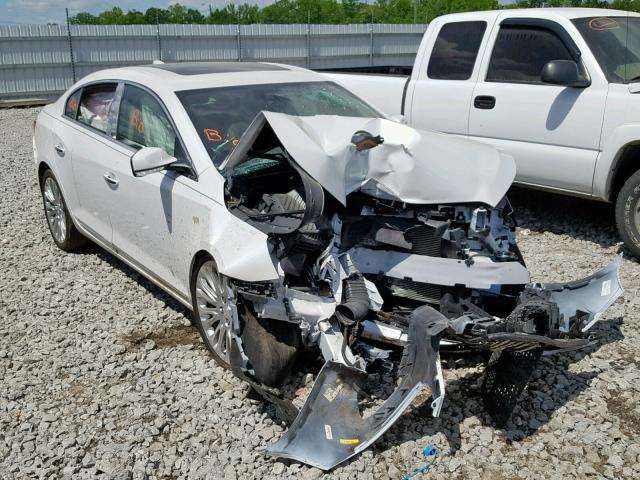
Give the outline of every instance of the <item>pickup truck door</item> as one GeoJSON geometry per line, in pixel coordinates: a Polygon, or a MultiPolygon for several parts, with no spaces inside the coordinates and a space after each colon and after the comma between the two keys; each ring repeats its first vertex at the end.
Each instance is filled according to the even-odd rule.
{"type": "Polygon", "coordinates": [[[586,194],[591,194],[594,169],[600,146],[600,136],[609,84],[597,74],[597,67],[590,62],[591,56],[571,24],[562,25],[552,20],[510,17],[503,13],[492,32],[490,42],[482,63],[480,78],[474,91],[469,118],[469,136],[494,145],[513,156],[517,165],[516,182],[525,184],[586,194]],[[574,88],[541,83],[540,75],[545,64],[553,60],[573,60],[584,65],[591,78],[592,84],[586,88],[574,88]],[[586,49],[589,59],[580,51],[586,49]]]}
{"type": "Polygon", "coordinates": [[[469,107],[478,75],[480,61],[476,61],[486,42],[485,33],[489,31],[491,26],[485,20],[459,21],[445,22],[436,18],[428,31],[416,58],[420,60],[414,66],[405,104],[409,107],[403,112],[413,127],[420,129],[426,129],[461,135],[467,135],[468,125],[469,107]]]}

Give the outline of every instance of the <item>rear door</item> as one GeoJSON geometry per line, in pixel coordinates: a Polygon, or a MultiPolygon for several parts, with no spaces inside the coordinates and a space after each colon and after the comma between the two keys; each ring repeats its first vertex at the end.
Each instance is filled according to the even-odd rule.
{"type": "Polygon", "coordinates": [[[491,35],[490,45],[484,58],[479,80],[474,91],[469,120],[469,135],[478,140],[490,143],[514,156],[517,166],[517,182],[591,194],[593,174],[597,157],[608,86],[599,76],[591,75],[592,84],[586,88],[572,88],[541,83],[541,72],[546,63],[553,60],[573,60],[582,64],[582,53],[564,26],[552,20],[521,18],[510,18],[504,13],[491,35]]]}
{"type": "Polygon", "coordinates": [[[486,20],[471,20],[444,22],[435,20],[442,23],[434,25],[435,41],[425,41],[426,46],[432,44],[431,50],[418,55],[423,60],[414,66],[413,78],[417,79],[410,85],[406,104],[410,106],[410,111],[404,112],[413,127],[463,135],[467,135],[469,107],[478,73],[480,62],[476,62],[485,42],[485,33],[490,28],[486,20]]]}
{"type": "MultiPolygon", "coordinates": [[[[65,155],[71,162],[73,177],[78,204],[74,212],[74,217],[81,227],[107,244],[112,241],[112,230],[109,215],[109,207],[110,195],[114,187],[110,180],[109,175],[114,165],[127,159],[125,150],[116,146],[112,137],[115,100],[118,84],[113,82],[84,85],[78,96],[79,100],[77,110],[62,117],[63,128],[58,132],[60,143],[65,150],[65,155]]],[[[69,100],[74,102],[75,97],[69,100]]]]}

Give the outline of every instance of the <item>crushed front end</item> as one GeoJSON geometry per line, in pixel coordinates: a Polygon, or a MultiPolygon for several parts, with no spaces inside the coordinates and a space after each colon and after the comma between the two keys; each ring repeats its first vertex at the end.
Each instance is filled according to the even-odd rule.
{"type": "Polygon", "coordinates": [[[385,432],[425,386],[431,391],[433,415],[438,416],[446,393],[439,359],[440,349],[483,351],[492,354],[483,390],[487,409],[499,424],[506,422],[540,355],[579,349],[589,344],[588,330],[623,291],[618,278],[620,258],[587,279],[561,284],[532,284],[516,242],[514,213],[504,194],[513,179],[513,161],[476,144],[415,130],[379,119],[305,118],[263,112],[257,117],[225,165],[227,208],[232,214],[266,234],[271,257],[280,279],[262,283],[230,279],[241,306],[260,319],[280,322],[298,330],[303,347],[318,350],[326,362],[300,412],[271,385],[266,385],[243,350],[239,324],[235,337],[231,368],[294,420],[289,430],[267,453],[329,469],[366,448],[385,432]],[[375,411],[362,415],[358,403],[364,379],[373,364],[398,372],[397,388],[375,411]],[[479,152],[485,155],[463,174],[453,158],[463,152],[479,152]],[[456,179],[433,159],[436,154],[459,170],[456,179]],[[399,365],[392,365],[393,350],[404,349],[399,365]]]}

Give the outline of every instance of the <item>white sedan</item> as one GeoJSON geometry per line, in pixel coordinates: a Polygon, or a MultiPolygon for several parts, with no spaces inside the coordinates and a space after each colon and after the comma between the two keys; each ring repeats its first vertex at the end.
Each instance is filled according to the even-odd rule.
{"type": "Polygon", "coordinates": [[[419,131],[385,117],[356,96],[318,74],[295,67],[257,63],[181,63],[104,70],[85,77],[40,113],[34,125],[34,153],[47,221],[55,244],[71,252],[90,240],[117,256],[192,310],[203,340],[217,362],[248,382],[295,422],[267,453],[299,460],[326,470],[365,449],[391,425],[425,385],[431,391],[434,417],[438,415],[445,395],[439,360],[439,347],[494,352],[483,392],[487,409],[499,423],[507,420],[539,356],[588,346],[587,331],[622,292],[617,275],[620,259],[592,276],[570,284],[529,284],[529,275],[516,244],[514,215],[505,194],[515,175],[514,161],[491,147],[432,132],[419,131]],[[303,347],[318,352],[326,361],[300,414],[281,391],[303,347]],[[371,415],[360,415],[357,402],[360,381],[373,368],[395,369],[399,348],[404,348],[396,391],[371,415]]]}

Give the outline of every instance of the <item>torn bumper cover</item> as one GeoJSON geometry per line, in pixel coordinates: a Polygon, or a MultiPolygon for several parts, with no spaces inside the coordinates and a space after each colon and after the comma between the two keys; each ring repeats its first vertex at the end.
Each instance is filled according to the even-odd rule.
{"type": "MultiPolygon", "coordinates": [[[[439,353],[441,338],[448,337],[465,342],[464,333],[452,333],[460,324],[459,319],[451,320],[429,306],[422,306],[412,312],[398,374],[399,386],[376,411],[363,417],[358,404],[358,398],[366,373],[356,368],[329,361],[323,367],[305,404],[290,428],[280,440],[266,450],[269,455],[297,460],[324,470],[328,470],[364,450],[379,438],[401,415],[426,385],[429,389],[434,418],[439,416],[445,393],[439,353]]],[[[556,284],[532,284],[528,288],[538,293],[544,293],[559,309],[559,329],[550,336],[524,332],[494,331],[481,335],[474,340],[477,347],[494,351],[483,386],[482,392],[486,407],[498,425],[506,423],[543,350],[553,352],[580,349],[591,343],[584,334],[623,292],[619,279],[619,271],[621,260],[620,256],[605,268],[583,280],[556,284]]]]}
{"type": "Polygon", "coordinates": [[[268,454],[297,460],[322,469],[327,470],[362,451],[378,439],[399,417],[421,391],[424,386],[428,387],[432,395],[433,416],[438,416],[444,399],[444,386],[439,357],[439,333],[447,327],[446,318],[429,306],[423,306],[414,311],[411,317],[407,344],[404,350],[399,373],[400,384],[387,400],[372,414],[363,419],[358,406],[358,392],[366,374],[358,369],[333,362],[327,362],[322,369],[308,398],[300,413],[286,434],[275,444],[267,449],[268,454]]]}

